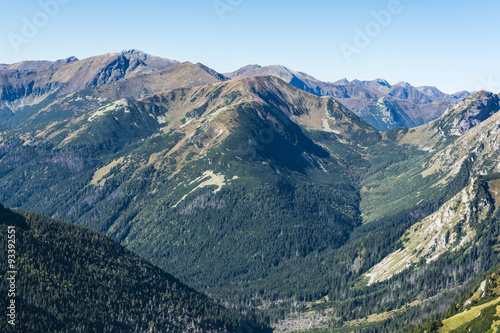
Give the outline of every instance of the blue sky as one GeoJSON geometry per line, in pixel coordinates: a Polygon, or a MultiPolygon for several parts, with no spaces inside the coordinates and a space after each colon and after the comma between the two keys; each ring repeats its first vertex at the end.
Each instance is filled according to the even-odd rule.
{"type": "Polygon", "coordinates": [[[500,45],[498,41],[500,2],[495,0],[462,1],[398,0],[383,1],[375,0],[346,1],[250,0],[137,1],[55,0],[26,0],[15,2],[0,0],[0,63],[12,63],[24,60],[42,59],[51,60],[75,56],[80,59],[99,54],[133,48],[157,55],[185,61],[200,62],[220,72],[231,71],[248,64],[281,64],[293,69],[305,72],[325,81],[334,81],[344,77],[351,79],[366,79],[385,78],[391,83],[406,81],[414,85],[434,85],[446,92],[483,89],[500,92],[500,67],[498,63],[500,45]],[[35,31],[28,29],[33,24],[35,31]]]}

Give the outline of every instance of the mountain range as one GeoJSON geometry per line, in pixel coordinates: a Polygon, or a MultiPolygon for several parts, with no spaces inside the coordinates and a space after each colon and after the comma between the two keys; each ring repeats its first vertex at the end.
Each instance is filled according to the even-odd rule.
{"type": "Polygon", "coordinates": [[[10,65],[0,64],[0,120],[8,118],[25,106],[31,106],[73,92],[100,87],[95,93],[95,98],[110,101],[124,97],[143,98],[174,88],[199,86],[239,77],[275,76],[298,88],[319,96],[330,96],[336,98],[368,123],[380,130],[385,130],[397,127],[414,127],[428,122],[437,118],[458,101],[470,95],[464,91],[449,95],[444,93],[433,87],[414,87],[402,81],[392,86],[383,79],[364,81],[343,79],[333,83],[320,81],[309,75],[278,65],[262,67],[258,65],[250,65],[230,73],[220,74],[201,64],[181,63],[175,60],[152,56],[136,50],[127,50],[80,60],[72,57],[54,62],[42,61],[28,61],[10,65]]]}
{"type": "Polygon", "coordinates": [[[200,64],[182,63],[131,51],[78,60],[72,58],[58,63],[33,62],[1,66],[2,120],[0,127],[0,201],[11,207],[78,224],[104,234],[136,254],[165,270],[185,284],[224,305],[231,316],[253,314],[263,329],[268,323],[277,332],[306,331],[336,331],[396,332],[438,326],[453,306],[497,267],[500,230],[498,226],[500,96],[490,92],[445,94],[432,87],[413,87],[406,83],[391,85],[384,80],[325,83],[281,66],[248,66],[232,73],[220,74],[200,64]]]}

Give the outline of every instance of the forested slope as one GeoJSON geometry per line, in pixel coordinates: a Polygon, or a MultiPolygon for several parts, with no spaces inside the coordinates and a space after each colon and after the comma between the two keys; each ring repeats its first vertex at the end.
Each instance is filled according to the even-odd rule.
{"type": "Polygon", "coordinates": [[[255,331],[261,331],[260,327],[235,311],[227,309],[185,285],[159,268],[138,257],[103,235],[85,228],[34,214],[7,210],[0,205],[0,262],[7,263],[7,245],[8,226],[15,227],[15,284],[15,298],[8,297],[8,291],[6,265],[2,264],[1,279],[2,306],[5,310],[10,299],[15,299],[16,312],[15,327],[7,323],[5,316],[0,322],[1,332],[194,332],[233,332],[250,327],[255,331]]]}

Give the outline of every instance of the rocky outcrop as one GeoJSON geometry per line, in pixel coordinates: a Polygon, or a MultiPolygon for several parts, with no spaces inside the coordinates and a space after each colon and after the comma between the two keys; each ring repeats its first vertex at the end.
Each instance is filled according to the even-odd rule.
{"type": "Polygon", "coordinates": [[[450,129],[450,134],[456,135],[460,135],[466,132],[470,129],[476,126],[490,117],[500,110],[500,100],[499,96],[489,92],[482,91],[469,98],[468,98],[458,105],[455,109],[452,125],[450,129]]]}
{"type": "Polygon", "coordinates": [[[437,211],[411,227],[400,240],[404,247],[387,256],[365,274],[369,285],[386,280],[399,273],[405,269],[422,262],[429,263],[435,260],[447,251],[453,251],[470,243],[475,235],[475,231],[472,227],[472,223],[480,223],[494,208],[494,204],[478,189],[478,185],[474,181],[446,203],[437,211]]]}

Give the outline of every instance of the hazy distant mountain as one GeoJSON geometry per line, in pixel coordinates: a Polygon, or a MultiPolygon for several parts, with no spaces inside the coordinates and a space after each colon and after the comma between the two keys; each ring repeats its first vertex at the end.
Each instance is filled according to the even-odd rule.
{"type": "Polygon", "coordinates": [[[297,72],[280,65],[275,65],[262,67],[258,65],[250,65],[231,73],[225,73],[224,75],[230,78],[243,77],[265,76],[269,75],[277,77],[298,88],[314,94],[318,96],[329,96],[337,98],[348,98],[353,97],[368,98],[372,99],[382,97],[383,95],[377,92],[370,91],[360,86],[353,85],[343,86],[320,81],[309,75],[301,72],[297,72]]]}
{"type": "Polygon", "coordinates": [[[424,94],[431,97],[445,99],[462,99],[467,97],[471,95],[469,92],[465,91],[461,91],[451,95],[445,94],[435,87],[429,86],[420,86],[422,87],[417,87],[415,88],[424,94]]]}
{"type": "Polygon", "coordinates": [[[423,104],[430,103],[436,100],[438,100],[424,94],[417,89],[406,82],[398,82],[387,91],[387,95],[395,97],[402,100],[410,100],[414,102],[419,104],[423,104]]]}
{"type": "Polygon", "coordinates": [[[338,100],[351,110],[361,110],[357,112],[366,121],[373,126],[381,130],[386,130],[401,127],[415,127],[433,120],[437,118],[453,104],[448,101],[441,101],[425,104],[418,104],[408,100],[401,100],[388,95],[375,100],[356,98],[338,98],[338,100]]]}
{"type": "Polygon", "coordinates": [[[385,79],[378,79],[371,81],[363,81],[357,80],[349,81],[345,78],[332,83],[320,81],[309,75],[291,70],[283,66],[277,65],[262,67],[258,65],[250,65],[231,73],[224,74],[230,78],[269,75],[276,76],[301,89],[319,96],[331,96],[338,99],[359,116],[378,129],[383,130],[399,127],[414,127],[425,123],[437,118],[449,107],[461,99],[468,96],[468,92],[462,92],[452,95],[444,94],[434,87],[426,87],[416,88],[405,82],[399,82],[392,86],[385,79]]]}
{"type": "Polygon", "coordinates": [[[346,85],[353,84],[371,90],[376,90],[382,92],[383,94],[387,94],[387,93],[391,88],[391,86],[386,80],[382,79],[378,79],[371,81],[366,81],[354,80],[350,82],[346,79],[341,80],[343,81],[336,81],[340,83],[338,84],[346,85]]]}

